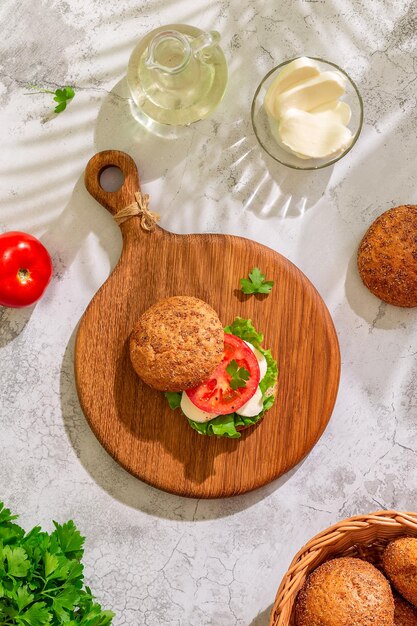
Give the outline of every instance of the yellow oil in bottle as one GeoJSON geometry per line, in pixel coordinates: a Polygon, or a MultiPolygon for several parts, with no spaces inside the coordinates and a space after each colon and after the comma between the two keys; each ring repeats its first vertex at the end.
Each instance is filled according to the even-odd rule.
{"type": "Polygon", "coordinates": [[[127,77],[133,101],[140,113],[150,120],[163,125],[186,125],[209,116],[221,101],[227,84],[227,64],[222,50],[218,44],[219,35],[215,33],[205,33],[199,29],[188,25],[171,25],[153,30],[136,46],[130,58],[127,77]]]}

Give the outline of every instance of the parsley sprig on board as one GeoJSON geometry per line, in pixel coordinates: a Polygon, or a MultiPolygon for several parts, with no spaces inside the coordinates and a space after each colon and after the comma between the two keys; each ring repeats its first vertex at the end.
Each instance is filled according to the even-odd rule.
{"type": "Polygon", "coordinates": [[[249,278],[241,278],[240,281],[241,289],[244,294],[256,294],[254,293],[266,294],[270,293],[274,284],[274,281],[265,281],[265,275],[261,273],[260,268],[255,267],[248,274],[249,278]]]}
{"type": "Polygon", "coordinates": [[[33,89],[37,89],[38,91],[33,93],[47,93],[55,96],[54,97],[53,100],[58,103],[54,110],[57,114],[65,110],[69,101],[73,99],[75,95],[75,92],[73,88],[69,86],[65,86],[54,91],[38,87],[35,85],[28,85],[29,88],[33,89]]]}
{"type": "Polygon", "coordinates": [[[90,589],[83,586],[83,566],[81,562],[84,540],[72,520],[62,525],[54,522],[55,530],[50,534],[41,531],[40,527],[34,527],[28,534],[12,520],[17,519],[0,501],[0,625],[5,626],[108,626],[111,622],[114,614],[110,611],[103,611],[99,604],[95,602],[90,589]]]}

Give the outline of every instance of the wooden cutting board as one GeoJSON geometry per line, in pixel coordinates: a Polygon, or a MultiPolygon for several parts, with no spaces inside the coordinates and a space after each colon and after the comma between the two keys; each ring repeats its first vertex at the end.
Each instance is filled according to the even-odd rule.
{"type": "MultiPolygon", "coordinates": [[[[247,492],[268,483],[290,469],[306,455],[321,435],[330,417],[336,398],[340,373],[340,356],[337,336],[327,308],[316,290],[302,272],[280,254],[255,242],[239,237],[216,234],[176,235],[157,227],[152,233],[144,231],[137,216],[122,224],[123,250],[118,264],[108,279],[93,298],[80,322],[75,347],[75,375],[81,406],[94,433],[111,456],[133,475],[158,488],[180,495],[202,498],[219,498],[247,492]],[[201,436],[193,430],[179,411],[171,412],[163,395],[142,383],[133,370],[129,358],[128,337],[137,319],[147,308],[161,298],[175,295],[189,295],[201,298],[215,309],[224,325],[231,323],[236,316],[252,319],[256,328],[264,333],[264,346],[270,348],[280,367],[276,403],[259,424],[243,432],[240,440],[201,436]],[[239,288],[239,279],[246,276],[255,265],[276,282],[269,296],[244,296],[239,288]]],[[[139,190],[138,172],[134,162],[125,152],[105,151],[94,156],[87,165],[84,181],[89,192],[112,214],[133,202],[135,192],[139,190]],[[126,176],[123,185],[117,192],[105,192],[100,185],[100,175],[108,166],[118,166],[126,176]]]]}

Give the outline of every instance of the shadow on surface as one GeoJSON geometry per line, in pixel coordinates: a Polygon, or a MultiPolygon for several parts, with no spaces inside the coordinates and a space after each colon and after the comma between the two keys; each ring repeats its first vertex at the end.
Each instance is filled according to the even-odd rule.
{"type": "Polygon", "coordinates": [[[271,605],[265,609],[256,616],[248,626],[268,626],[273,605],[271,605]]]}
{"type": "Polygon", "coordinates": [[[0,306],[0,348],[4,347],[8,344],[16,339],[25,328],[30,319],[36,305],[19,309],[0,306]]]}
{"type": "Polygon", "coordinates": [[[65,428],[76,455],[88,473],[97,484],[112,497],[131,507],[161,518],[182,521],[200,521],[227,517],[253,506],[277,490],[298,471],[303,461],[283,476],[262,488],[242,495],[223,499],[206,500],[181,497],[158,490],[148,485],[131,475],[115,462],[100,444],[89,427],[80,406],[75,384],[74,371],[74,350],[76,331],[75,329],[65,351],[61,369],[60,382],[61,405],[65,428]]]}
{"type": "MultiPolygon", "coordinates": [[[[203,437],[192,431],[179,412],[168,409],[167,401],[162,393],[157,393],[139,379],[132,366],[130,358],[128,341],[126,341],[117,364],[114,385],[114,397],[118,420],[132,434],[135,441],[149,442],[151,447],[149,454],[154,455],[159,445],[169,452],[165,467],[164,475],[168,473],[175,475],[178,471],[177,461],[184,470],[184,480],[194,485],[201,485],[209,478],[215,474],[215,463],[217,456],[227,454],[236,449],[240,440],[226,439],[219,440],[203,437]],[[155,414],[163,418],[163,428],[155,420],[155,414]]],[[[151,459],[144,459],[143,464],[149,465],[151,459]]],[[[244,439],[249,433],[245,432],[240,439],[244,439]]],[[[178,475],[178,484],[182,482],[182,477],[178,475]]],[[[156,475],[154,484],[158,484],[156,475]]]]}
{"type": "Polygon", "coordinates": [[[325,193],[331,178],[334,166],[315,171],[296,171],[276,162],[259,147],[266,172],[270,175],[265,177],[262,183],[263,187],[262,193],[268,200],[261,204],[257,203],[249,204],[246,208],[262,219],[278,216],[282,218],[294,218],[301,217],[318,203],[325,193]],[[274,198],[277,194],[279,189],[279,196],[274,198]],[[273,192],[275,187],[275,195],[273,192]]]}
{"type": "Polygon", "coordinates": [[[356,248],[350,259],[346,273],[345,286],[346,296],[349,304],[353,311],[371,325],[371,330],[377,329],[388,330],[405,326],[412,317],[417,317],[416,309],[412,309],[394,306],[386,303],[382,301],[371,293],[362,282],[357,266],[357,251],[356,248]]]}
{"type": "Polygon", "coordinates": [[[97,119],[95,129],[95,143],[97,151],[115,149],[124,151],[134,158],[139,167],[140,181],[147,182],[163,177],[166,173],[185,159],[189,152],[193,134],[191,129],[187,127],[179,129],[177,137],[162,137],[153,133],[135,119],[126,77],[119,81],[103,101],[97,119]],[[113,121],[109,125],[109,119],[113,121]]]}

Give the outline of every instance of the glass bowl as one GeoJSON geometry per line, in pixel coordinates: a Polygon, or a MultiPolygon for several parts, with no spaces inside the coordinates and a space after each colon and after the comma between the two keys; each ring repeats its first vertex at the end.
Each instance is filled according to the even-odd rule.
{"type": "Polygon", "coordinates": [[[335,163],[348,153],[352,149],[360,134],[363,122],[363,102],[357,87],[353,81],[346,72],[335,64],[319,58],[308,57],[317,63],[320,71],[337,70],[347,78],[345,94],[339,99],[350,106],[352,114],[348,127],[352,133],[352,142],[342,151],[323,158],[310,158],[304,159],[287,151],[277,143],[273,136],[264,104],[264,99],[269,87],[281,70],[296,58],[285,61],[266,74],[257,88],[252,102],[251,115],[253,128],[257,139],[262,148],[276,161],[290,168],[301,170],[314,170],[323,168],[335,163]]]}

